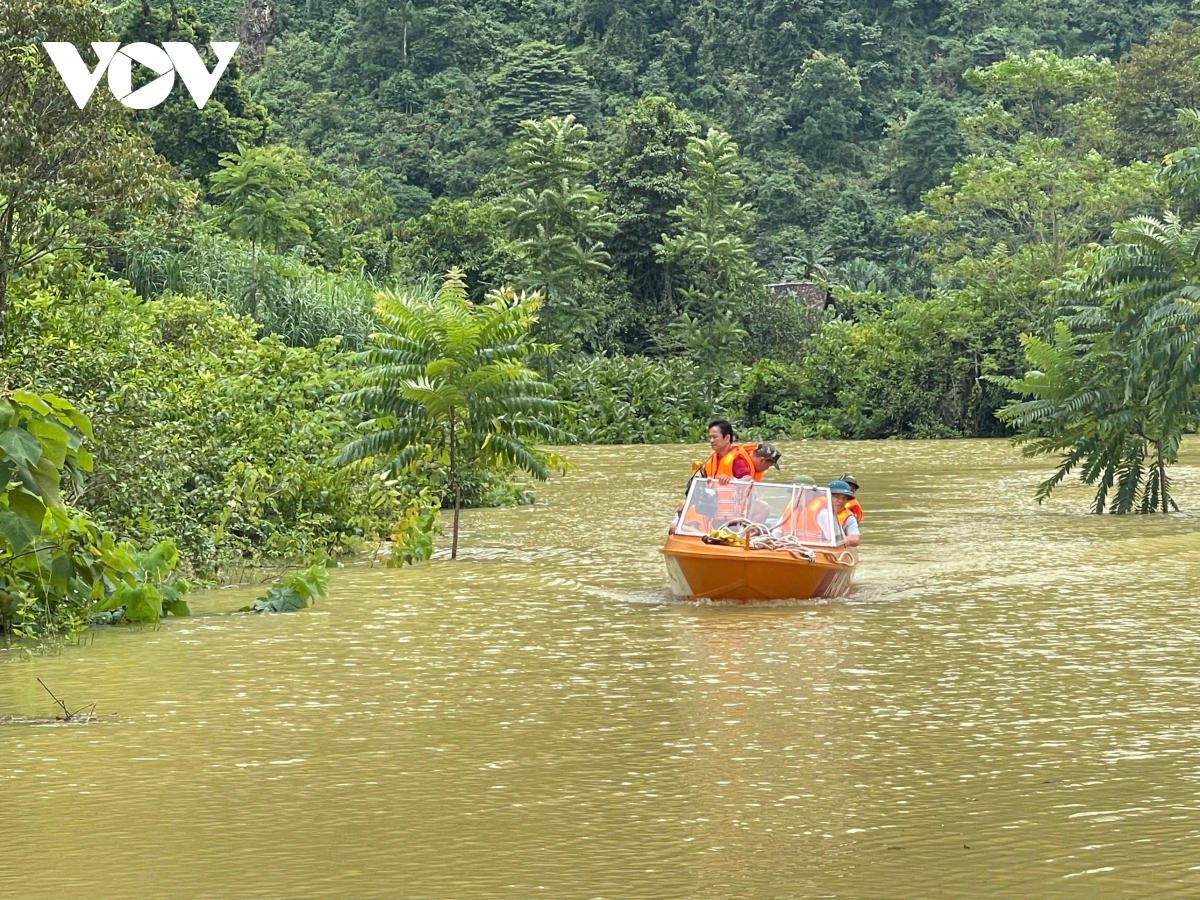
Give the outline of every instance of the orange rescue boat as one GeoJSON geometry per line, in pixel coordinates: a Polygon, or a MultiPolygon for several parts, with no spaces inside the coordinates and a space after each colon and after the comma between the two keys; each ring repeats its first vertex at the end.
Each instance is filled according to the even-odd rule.
{"type": "Polygon", "coordinates": [[[829,489],[808,485],[738,482],[721,485],[709,479],[694,478],[674,528],[660,552],[664,555],[672,592],[678,598],[746,601],[843,597],[851,588],[858,559],[855,549],[845,546],[845,538],[833,512],[829,489]]]}

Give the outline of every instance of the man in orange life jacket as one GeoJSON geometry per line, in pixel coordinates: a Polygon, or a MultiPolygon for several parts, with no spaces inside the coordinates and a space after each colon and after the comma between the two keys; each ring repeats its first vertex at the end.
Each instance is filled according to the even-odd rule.
{"type": "Polygon", "coordinates": [[[848,502],[854,498],[853,492],[849,484],[843,480],[839,479],[829,483],[829,488],[833,504],[833,511],[845,535],[845,544],[849,547],[857,547],[860,542],[860,535],[857,519],[847,507],[848,502]]]}
{"type": "Polygon", "coordinates": [[[724,419],[711,421],[708,426],[709,442],[712,454],[699,472],[702,476],[726,484],[733,479],[753,478],[754,467],[745,448],[735,444],[732,424],[724,419]]]}

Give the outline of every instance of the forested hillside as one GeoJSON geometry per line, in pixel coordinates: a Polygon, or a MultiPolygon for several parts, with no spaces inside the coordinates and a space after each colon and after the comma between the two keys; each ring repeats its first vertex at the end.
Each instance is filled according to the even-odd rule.
{"type": "Polygon", "coordinates": [[[1191,4],[1020,0],[874,3],[833,0],[797,2],[464,2],[253,0],[245,7],[213,0],[198,7],[227,37],[236,32],[255,49],[242,56],[255,96],[267,105],[273,121],[269,134],[338,167],[379,169],[401,216],[424,213],[434,198],[468,196],[503,168],[505,148],[519,120],[572,113],[598,140],[616,140],[620,122],[643,96],[663,96],[704,128],[714,124],[731,133],[743,154],[744,198],[758,213],[753,233],[756,257],[773,279],[804,273],[787,256],[825,246],[836,264],[863,258],[903,269],[908,247],[893,225],[898,211],[915,208],[922,192],[941,183],[967,149],[955,119],[979,109],[980,97],[963,79],[963,72],[1037,49],[1116,60],[1173,21],[1193,18],[1191,4]]]}
{"type": "MultiPolygon", "coordinates": [[[[1200,37],[1188,2],[936,2],[626,3],[201,0],[196,7],[146,0],[105,11],[88,0],[0,0],[0,376],[15,389],[0,465],[40,467],[39,500],[0,501],[0,552],[41,539],[72,548],[97,526],[50,513],[60,499],[144,550],[169,537],[195,572],[265,557],[293,558],[391,535],[409,558],[427,552],[432,506],[527,502],[515,470],[543,477],[557,461],[524,441],[699,441],[708,418],[727,415],[746,436],[878,438],[1021,434],[1100,484],[1099,507],[1115,483],[1120,508],[1167,506],[1165,467],[1199,417],[1200,339],[1191,251],[1200,188],[1200,37]],[[80,110],[40,49],[41,41],[207,42],[237,37],[243,44],[203,110],[178,86],[161,106],[132,112],[101,90],[80,110]],[[470,414],[456,404],[482,383],[491,391],[470,414]],[[800,294],[772,291],[775,282],[805,282],[800,294]],[[463,315],[507,324],[466,328],[463,315]]],[[[31,594],[0,594],[0,630],[46,600],[47,581],[31,594]]],[[[136,581],[131,555],[112,563],[136,581]]]]}

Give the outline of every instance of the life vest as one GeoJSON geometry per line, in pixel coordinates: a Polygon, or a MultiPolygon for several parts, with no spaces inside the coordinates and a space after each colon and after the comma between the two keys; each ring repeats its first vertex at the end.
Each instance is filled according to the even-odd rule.
{"type": "MultiPolygon", "coordinates": [[[[744,499],[745,488],[734,482],[726,485],[716,484],[710,485],[716,493],[716,512],[713,518],[713,524],[719,527],[731,520],[745,516],[744,499]]],[[[715,451],[701,470],[709,480],[725,476],[733,479],[733,462],[740,457],[744,459],[752,474],[756,471],[744,445],[735,445],[719,460],[715,451]]]]}
{"type": "MultiPolygon", "coordinates": [[[[755,473],[755,468],[749,454],[748,446],[735,444],[725,455],[718,460],[717,453],[713,452],[701,470],[706,477],[712,479],[724,475],[733,478],[733,463],[739,457],[743,458],[747,464],[751,473],[755,473]]],[[[754,479],[761,480],[761,475],[754,479]]]]}
{"type": "Polygon", "coordinates": [[[683,512],[681,521],[679,525],[680,528],[687,528],[702,533],[708,533],[711,529],[711,519],[701,515],[693,508],[689,506],[683,512]]]}
{"type": "Polygon", "coordinates": [[[863,517],[863,510],[857,499],[851,498],[846,504],[844,508],[852,513],[855,517],[857,521],[861,524],[863,517]]]}
{"type": "Polygon", "coordinates": [[[776,529],[782,534],[794,534],[802,539],[808,536],[819,535],[823,533],[818,518],[821,511],[826,508],[824,496],[816,496],[801,508],[795,510],[790,503],[782,515],[776,529]]]}

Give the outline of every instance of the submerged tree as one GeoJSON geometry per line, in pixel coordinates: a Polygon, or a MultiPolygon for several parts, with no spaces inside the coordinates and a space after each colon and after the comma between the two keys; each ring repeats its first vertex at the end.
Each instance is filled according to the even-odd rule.
{"type": "Polygon", "coordinates": [[[1170,214],[1163,221],[1144,216],[1115,226],[1114,245],[1106,249],[1076,285],[1082,299],[1072,315],[1058,322],[1053,345],[1028,336],[1024,345],[1032,370],[1020,379],[996,379],[1023,398],[999,412],[1000,419],[1018,427],[1027,455],[1061,453],[1058,471],[1038,487],[1037,498],[1043,501],[1061,481],[1077,468],[1084,483],[1098,486],[1092,511],[1117,513],[1177,510],[1166,468],[1176,461],[1183,434],[1200,423],[1200,223],[1186,226],[1170,214]]]}
{"type": "Polygon", "coordinates": [[[514,467],[544,481],[560,460],[535,444],[561,442],[564,436],[551,422],[559,406],[552,387],[526,365],[531,355],[551,352],[553,348],[536,343],[531,335],[540,298],[507,290],[492,291],[480,305],[470,303],[462,272],[451,268],[433,301],[408,294],[381,291],[374,310],[381,330],[370,337],[374,346],[363,354],[362,386],[344,398],[368,417],[362,426],[366,434],[346,447],[339,458],[341,464],[374,457],[397,474],[418,458],[429,444],[445,461],[454,512],[451,557],[456,559],[463,473],[471,467],[494,466],[514,467]]]}

